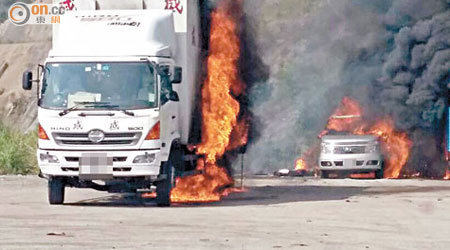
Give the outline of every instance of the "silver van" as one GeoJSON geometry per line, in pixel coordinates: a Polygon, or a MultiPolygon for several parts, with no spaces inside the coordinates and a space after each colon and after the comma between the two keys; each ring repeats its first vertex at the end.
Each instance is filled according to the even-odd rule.
{"type": "Polygon", "coordinates": [[[378,141],[375,136],[367,135],[326,135],[321,138],[321,153],[319,157],[319,166],[322,178],[328,178],[331,173],[334,173],[340,175],[345,175],[355,173],[368,173],[375,172],[375,177],[378,179],[383,178],[383,157],[380,151],[378,141]]]}

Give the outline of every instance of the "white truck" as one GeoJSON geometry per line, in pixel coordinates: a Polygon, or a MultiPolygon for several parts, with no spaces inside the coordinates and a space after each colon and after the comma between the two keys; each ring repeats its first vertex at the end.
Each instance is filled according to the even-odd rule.
{"type": "Polygon", "coordinates": [[[41,175],[48,180],[49,204],[60,204],[64,202],[64,187],[91,188],[112,192],[132,192],[156,188],[158,206],[170,206],[170,191],[174,186],[176,177],[195,169],[195,155],[187,149],[191,138],[198,134],[193,128],[193,115],[196,104],[201,48],[199,8],[199,0],[179,0],[175,1],[157,0],[74,0],[76,10],[61,16],[61,23],[53,27],[53,47],[44,64],[38,67],[38,79],[34,81],[31,71],[23,74],[23,88],[31,91],[33,82],[37,82],[38,103],[39,143],[37,154],[41,175]]]}

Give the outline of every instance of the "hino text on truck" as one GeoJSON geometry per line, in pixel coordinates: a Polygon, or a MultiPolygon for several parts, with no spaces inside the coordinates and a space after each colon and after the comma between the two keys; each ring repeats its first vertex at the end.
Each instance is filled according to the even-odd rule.
{"type": "Polygon", "coordinates": [[[39,143],[37,154],[41,175],[48,180],[49,204],[60,204],[64,202],[64,187],[87,188],[113,192],[145,190],[156,187],[158,206],[170,206],[170,192],[174,185],[176,176],[180,176],[195,168],[195,156],[186,149],[193,130],[192,125],[198,76],[200,48],[199,3],[195,0],[181,0],[179,8],[167,10],[166,0],[126,1],[76,0],[76,10],[61,16],[61,25],[53,25],[53,47],[44,64],[38,67],[38,80],[33,80],[32,72],[25,72],[23,78],[23,88],[30,91],[33,82],[37,82],[38,101],[39,143]]]}

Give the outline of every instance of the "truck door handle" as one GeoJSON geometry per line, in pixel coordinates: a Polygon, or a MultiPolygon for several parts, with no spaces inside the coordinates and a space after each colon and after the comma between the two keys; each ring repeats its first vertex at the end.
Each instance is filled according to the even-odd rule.
{"type": "Polygon", "coordinates": [[[173,119],[174,119],[177,117],[175,116],[170,117],[173,119]]]}

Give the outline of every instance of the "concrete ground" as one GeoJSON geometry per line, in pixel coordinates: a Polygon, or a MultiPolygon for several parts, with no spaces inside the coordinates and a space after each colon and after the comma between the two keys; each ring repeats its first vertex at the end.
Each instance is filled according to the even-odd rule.
{"type": "Polygon", "coordinates": [[[51,206],[47,204],[46,181],[35,177],[9,177],[0,177],[0,249],[197,249],[396,249],[450,249],[450,182],[422,180],[322,180],[307,178],[258,178],[246,179],[248,192],[231,195],[219,203],[182,205],[166,208],[159,208],[152,202],[143,202],[132,195],[115,195],[89,190],[67,189],[66,204],[62,206],[51,206]]]}

